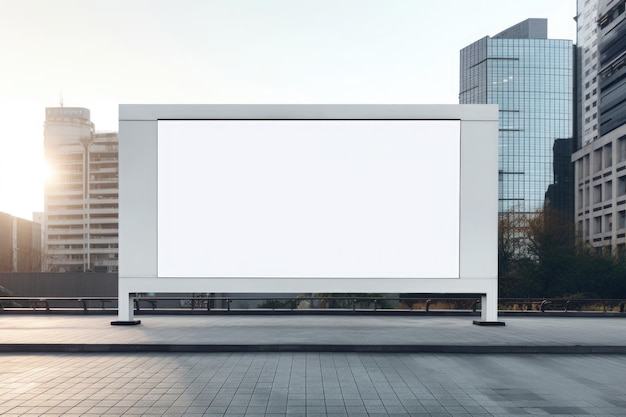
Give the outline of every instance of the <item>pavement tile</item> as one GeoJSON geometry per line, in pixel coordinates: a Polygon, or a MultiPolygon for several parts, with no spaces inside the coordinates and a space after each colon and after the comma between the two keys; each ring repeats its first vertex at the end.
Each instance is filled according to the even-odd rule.
{"type": "MultiPolygon", "coordinates": [[[[550,415],[571,416],[607,415],[626,416],[626,385],[622,383],[626,368],[626,355],[490,355],[407,353],[302,352],[258,353],[138,353],[0,353],[0,412],[4,416],[18,415],[189,416],[305,416],[398,416],[438,415],[465,417],[550,415]]],[[[608,319],[605,330],[621,330],[621,335],[612,335],[608,338],[615,341],[626,334],[626,320],[608,319]]],[[[158,340],[170,330],[155,325],[160,317],[148,317],[151,329],[146,332],[158,340]]],[[[578,331],[576,337],[557,334],[561,341],[578,342],[585,332],[578,331]]],[[[538,332],[550,332],[556,322],[548,317],[538,332]]],[[[483,333],[483,329],[470,326],[471,331],[460,334],[483,333]]],[[[6,323],[0,315],[0,336],[6,323]]],[[[226,319],[222,324],[226,327],[237,323],[226,319]]],[[[138,329],[124,334],[131,339],[138,329]]],[[[524,330],[525,322],[513,322],[524,330]]],[[[448,325],[454,328],[456,323],[453,319],[448,325]]],[[[245,328],[247,320],[239,322],[245,328]]],[[[595,326],[595,320],[585,324],[595,326]]]]}

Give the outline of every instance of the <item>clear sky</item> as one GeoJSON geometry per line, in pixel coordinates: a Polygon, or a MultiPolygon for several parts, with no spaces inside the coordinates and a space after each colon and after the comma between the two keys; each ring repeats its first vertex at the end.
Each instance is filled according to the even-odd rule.
{"type": "Polygon", "coordinates": [[[97,130],[117,130],[118,103],[458,103],[459,49],[485,36],[491,36],[529,17],[548,18],[548,37],[575,40],[576,0],[264,0],[1,0],[0,13],[0,211],[30,219],[33,211],[43,211],[43,180],[46,171],[43,156],[43,126],[45,107],[58,106],[62,96],[65,107],[88,107],[97,130]]]}

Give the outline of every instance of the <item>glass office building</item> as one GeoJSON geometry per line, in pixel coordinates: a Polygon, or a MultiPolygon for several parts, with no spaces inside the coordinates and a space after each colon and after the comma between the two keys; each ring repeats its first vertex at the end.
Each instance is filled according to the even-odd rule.
{"type": "Polygon", "coordinates": [[[599,30],[599,60],[601,68],[599,72],[600,102],[599,116],[600,132],[602,136],[626,124],[626,1],[622,0],[616,1],[601,0],[600,4],[598,22],[599,30]]]}
{"type": "MultiPolygon", "coordinates": [[[[460,53],[460,104],[499,104],[499,212],[532,213],[543,207],[550,184],[564,185],[572,180],[555,171],[555,142],[561,139],[573,146],[573,119],[574,115],[573,92],[574,69],[572,41],[547,39],[547,19],[528,19],[492,37],[485,37],[462,49],[460,53]]],[[[573,188],[570,193],[559,193],[560,198],[568,201],[549,201],[552,205],[565,211],[572,206],[573,188]]],[[[557,154],[556,160],[563,157],[557,154]]]]}

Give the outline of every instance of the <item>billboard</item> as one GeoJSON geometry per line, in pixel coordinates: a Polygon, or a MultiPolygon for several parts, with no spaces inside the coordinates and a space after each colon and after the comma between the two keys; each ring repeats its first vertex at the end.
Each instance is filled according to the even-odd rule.
{"type": "MultiPolygon", "coordinates": [[[[120,253],[119,257],[120,321],[133,321],[129,300],[136,292],[421,292],[466,293],[497,296],[497,107],[485,105],[334,106],[330,105],[120,105],[120,253]]],[[[484,320],[496,320],[491,312],[485,307],[484,320]]]]}

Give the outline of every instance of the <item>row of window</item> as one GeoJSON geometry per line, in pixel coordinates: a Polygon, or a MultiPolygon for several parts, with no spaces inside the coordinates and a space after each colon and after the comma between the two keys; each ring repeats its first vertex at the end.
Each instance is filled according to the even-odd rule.
{"type": "Polygon", "coordinates": [[[614,162],[614,159],[619,163],[626,161],[626,135],[617,139],[616,153],[614,153],[613,144],[612,142],[605,145],[595,150],[590,154],[585,155],[580,159],[576,163],[577,178],[579,180],[601,171],[612,166],[614,162]]]}
{"type": "MultiPolygon", "coordinates": [[[[593,220],[588,219],[580,220],[578,223],[578,231],[582,232],[583,236],[588,237],[593,234],[607,233],[613,231],[613,215],[610,213],[605,215],[593,217],[593,220]]],[[[626,211],[619,211],[617,214],[617,223],[616,230],[626,230],[626,211]]]]}
{"type": "MultiPolygon", "coordinates": [[[[602,184],[593,185],[593,188],[587,187],[578,189],[578,209],[588,208],[593,205],[611,201],[613,197],[613,181],[609,180],[602,184]]],[[[626,176],[623,176],[619,178],[618,177],[616,195],[619,197],[626,195],[626,176]]]]}

